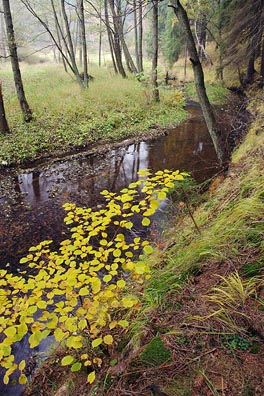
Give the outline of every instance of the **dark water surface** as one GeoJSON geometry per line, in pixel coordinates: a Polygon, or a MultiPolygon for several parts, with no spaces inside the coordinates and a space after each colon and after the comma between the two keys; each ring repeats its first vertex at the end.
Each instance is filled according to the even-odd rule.
{"type": "Polygon", "coordinates": [[[200,182],[212,176],[216,171],[216,157],[210,137],[202,117],[200,107],[193,106],[189,108],[190,119],[173,129],[168,130],[167,134],[150,141],[142,142],[113,150],[103,155],[91,155],[86,157],[84,153],[77,159],[65,159],[51,167],[47,165],[34,171],[25,171],[21,174],[5,177],[1,175],[0,188],[0,268],[4,268],[8,263],[14,271],[18,261],[27,251],[29,247],[45,239],[52,239],[57,243],[62,240],[66,229],[63,223],[65,213],[61,205],[66,202],[73,202],[83,206],[93,206],[103,201],[99,193],[104,189],[115,191],[125,187],[131,182],[137,180],[137,170],[145,168],[155,170],[171,169],[191,172],[194,178],[200,182]]]}
{"type": "MultiPolygon", "coordinates": [[[[198,106],[191,106],[188,110],[191,116],[187,121],[173,129],[168,130],[166,136],[116,149],[102,155],[82,155],[73,159],[66,158],[51,166],[45,165],[34,171],[30,170],[19,174],[2,175],[0,183],[0,268],[8,267],[15,273],[20,258],[27,253],[29,247],[45,239],[53,239],[56,246],[63,238],[66,231],[63,221],[65,213],[61,205],[66,202],[73,202],[83,206],[94,206],[104,201],[100,193],[104,188],[114,192],[126,187],[130,182],[137,180],[137,171],[147,167],[154,171],[165,169],[171,169],[191,172],[194,178],[199,182],[206,180],[215,174],[217,170],[217,160],[210,137],[198,106]]],[[[0,377],[0,396],[20,396],[22,386],[4,386],[0,377]]],[[[29,358],[32,352],[28,347],[26,340],[16,345],[16,356],[17,360],[29,358]]],[[[41,345],[40,349],[45,350],[45,346],[41,345]]]]}

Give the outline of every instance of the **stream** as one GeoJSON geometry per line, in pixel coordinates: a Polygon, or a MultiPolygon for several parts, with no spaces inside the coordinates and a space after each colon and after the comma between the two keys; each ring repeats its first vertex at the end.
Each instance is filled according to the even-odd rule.
{"type": "MultiPolygon", "coordinates": [[[[2,214],[0,218],[0,268],[6,268],[15,273],[18,268],[19,259],[25,255],[29,247],[46,239],[52,239],[55,247],[63,239],[67,229],[63,222],[65,215],[62,205],[66,202],[73,202],[80,206],[93,207],[103,202],[103,198],[99,193],[103,190],[118,191],[137,179],[138,170],[148,168],[154,172],[158,170],[171,169],[190,172],[196,181],[201,182],[213,176],[217,171],[217,160],[211,139],[203,119],[199,105],[191,105],[187,108],[190,118],[176,128],[168,129],[165,135],[154,139],[124,146],[99,155],[95,154],[89,155],[83,153],[77,156],[67,157],[50,165],[44,164],[34,169],[24,170],[17,173],[10,171],[2,172],[0,176],[0,208],[2,214]]],[[[24,386],[11,384],[4,386],[0,377],[0,396],[20,396],[24,386]]],[[[26,339],[15,345],[16,353],[16,359],[29,359],[32,354],[28,347],[26,339]]],[[[37,353],[46,351],[46,345],[41,344],[33,353],[37,353]]]]}

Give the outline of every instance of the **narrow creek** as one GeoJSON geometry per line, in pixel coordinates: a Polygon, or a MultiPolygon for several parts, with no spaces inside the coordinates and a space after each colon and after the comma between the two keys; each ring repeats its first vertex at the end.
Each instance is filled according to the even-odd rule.
{"type": "MultiPolygon", "coordinates": [[[[118,191],[137,179],[137,171],[146,167],[154,171],[165,169],[177,169],[190,172],[197,181],[201,182],[213,176],[217,170],[217,161],[214,149],[199,106],[191,104],[188,108],[190,118],[182,124],[167,131],[166,135],[150,140],[128,145],[99,155],[82,155],[72,158],[65,158],[51,165],[43,165],[33,170],[26,170],[18,174],[11,172],[1,176],[0,185],[0,208],[2,214],[0,218],[0,268],[7,268],[11,271],[16,272],[20,258],[26,253],[29,247],[45,239],[52,239],[55,245],[61,241],[66,231],[63,221],[65,213],[61,205],[66,202],[73,202],[81,206],[96,206],[103,200],[99,193],[104,189],[112,191],[118,191]]],[[[24,388],[19,385],[12,385],[4,386],[0,377],[0,395],[7,396],[19,396],[24,388]]],[[[25,339],[15,347],[17,359],[29,359],[32,353],[29,349],[25,339]]],[[[46,346],[41,344],[40,348],[43,352],[46,346]]]]}

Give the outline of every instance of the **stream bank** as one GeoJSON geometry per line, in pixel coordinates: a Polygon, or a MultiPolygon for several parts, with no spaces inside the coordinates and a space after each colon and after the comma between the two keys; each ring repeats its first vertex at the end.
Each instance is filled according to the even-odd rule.
{"type": "Polygon", "coordinates": [[[201,233],[198,233],[189,215],[179,218],[166,234],[166,239],[172,246],[164,252],[160,246],[150,259],[152,266],[152,275],[144,290],[140,290],[142,306],[139,312],[131,312],[133,324],[128,334],[124,334],[121,343],[110,348],[110,355],[101,371],[99,381],[91,386],[86,384],[86,373],[74,374],[58,366],[59,355],[43,366],[36,376],[26,395],[68,394],[72,396],[92,394],[105,396],[150,395],[150,386],[157,386],[171,396],[206,394],[236,396],[262,396],[264,385],[264,342],[263,290],[264,274],[263,246],[264,224],[263,200],[264,186],[264,136],[263,131],[264,109],[261,100],[254,103],[255,120],[243,144],[234,152],[232,162],[226,178],[218,178],[209,189],[206,202],[197,208],[193,214],[201,233]],[[49,372],[49,382],[58,390],[52,391],[44,374],[49,372]],[[109,362],[115,360],[115,364],[109,368],[109,362]]]}

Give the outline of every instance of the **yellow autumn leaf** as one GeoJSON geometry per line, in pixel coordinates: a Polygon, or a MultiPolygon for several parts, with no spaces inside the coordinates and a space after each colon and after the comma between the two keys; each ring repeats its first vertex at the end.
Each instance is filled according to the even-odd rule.
{"type": "Polygon", "coordinates": [[[96,375],[94,370],[93,372],[89,373],[87,378],[87,382],[90,384],[91,384],[95,381],[96,375]]]}
{"type": "Polygon", "coordinates": [[[129,326],[129,322],[126,320],[120,320],[119,322],[118,320],[118,325],[119,325],[124,328],[128,327],[129,326]]]}
{"type": "Polygon", "coordinates": [[[24,385],[27,383],[27,377],[23,374],[22,373],[19,377],[19,384],[24,385]]]}
{"type": "Polygon", "coordinates": [[[104,336],[103,340],[106,345],[112,345],[113,343],[113,339],[112,335],[108,335],[104,336]]]}
{"type": "Polygon", "coordinates": [[[72,364],[73,360],[74,362],[74,357],[70,355],[66,355],[68,356],[63,357],[61,361],[61,365],[64,366],[66,366],[72,364]]]}
{"type": "Polygon", "coordinates": [[[142,225],[145,226],[149,226],[150,224],[150,219],[146,217],[142,220],[142,225]]]}
{"type": "Polygon", "coordinates": [[[92,341],[92,348],[96,348],[97,347],[101,344],[102,344],[103,341],[102,338],[98,338],[92,341]]]}
{"type": "Polygon", "coordinates": [[[21,371],[23,371],[26,365],[26,364],[25,360],[22,360],[19,364],[18,369],[21,371]]]}

